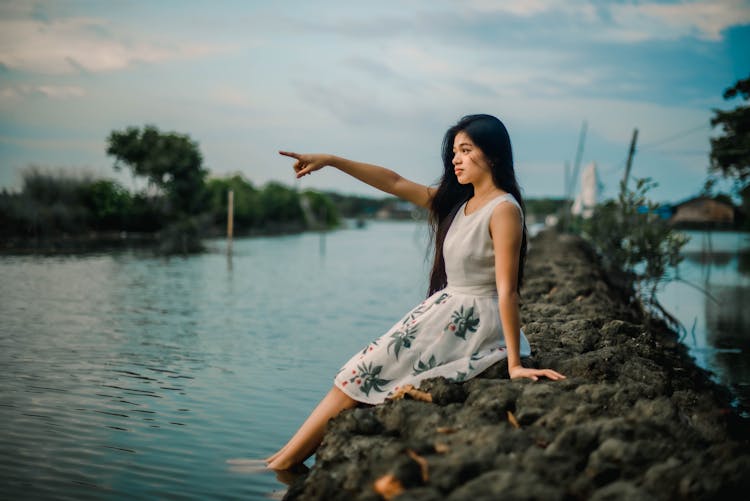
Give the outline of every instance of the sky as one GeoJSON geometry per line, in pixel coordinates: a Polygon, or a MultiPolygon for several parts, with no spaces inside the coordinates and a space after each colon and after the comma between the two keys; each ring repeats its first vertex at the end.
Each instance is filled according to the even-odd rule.
{"type": "Polygon", "coordinates": [[[127,173],[113,170],[114,159],[106,155],[106,139],[111,131],[150,124],[166,132],[186,133],[199,144],[206,166],[214,177],[240,172],[257,186],[273,180],[294,186],[376,196],[378,192],[330,168],[295,181],[289,160],[277,155],[278,150],[326,152],[386,166],[419,183],[434,184],[441,174],[440,146],[445,130],[465,114],[488,113],[500,117],[510,131],[518,179],[526,197],[562,197],[565,163],[573,164],[583,121],[587,124],[581,167],[595,161],[606,198],[615,194],[623,173],[634,128],[639,131],[631,175],[652,178],[658,185],[651,194],[654,200],[678,202],[700,192],[706,176],[710,146],[712,109],[732,109],[742,101],[724,101],[722,91],[750,73],[750,0],[683,1],[479,0],[412,0],[371,2],[295,1],[0,1],[0,187],[17,191],[21,185],[21,172],[30,165],[116,179],[132,190],[140,184],[127,173]]]}

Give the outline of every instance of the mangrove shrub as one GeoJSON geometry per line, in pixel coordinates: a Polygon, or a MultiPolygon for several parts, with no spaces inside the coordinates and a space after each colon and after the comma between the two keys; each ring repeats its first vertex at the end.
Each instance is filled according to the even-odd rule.
{"type": "Polygon", "coordinates": [[[635,187],[632,191],[622,181],[618,198],[597,206],[592,217],[584,221],[582,227],[584,235],[590,240],[601,256],[610,273],[616,276],[624,276],[627,282],[635,287],[636,296],[649,314],[659,312],[669,320],[675,321],[658,303],[656,295],[660,285],[671,279],[670,273],[674,272],[682,259],[680,251],[688,239],[684,234],[673,229],[657,212],[658,205],[647,198],[648,191],[656,185],[651,180],[647,179],[635,179],[635,187]]]}

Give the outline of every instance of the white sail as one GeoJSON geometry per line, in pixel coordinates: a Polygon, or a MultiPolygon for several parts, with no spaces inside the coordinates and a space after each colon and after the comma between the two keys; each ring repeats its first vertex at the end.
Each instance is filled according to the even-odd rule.
{"type": "Polygon", "coordinates": [[[581,182],[581,188],[577,196],[571,209],[572,214],[581,216],[586,219],[591,217],[598,200],[600,188],[596,166],[596,162],[592,162],[585,167],[582,173],[581,182]]]}

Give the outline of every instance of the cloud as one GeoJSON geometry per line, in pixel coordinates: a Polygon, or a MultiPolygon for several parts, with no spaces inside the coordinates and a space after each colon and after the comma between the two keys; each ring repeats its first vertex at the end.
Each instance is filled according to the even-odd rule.
{"type": "Polygon", "coordinates": [[[240,108],[245,109],[252,108],[254,104],[249,92],[245,89],[238,88],[224,84],[222,84],[213,89],[210,95],[213,101],[218,104],[235,108],[240,108]]]}
{"type": "Polygon", "coordinates": [[[298,82],[296,86],[302,100],[317,107],[325,110],[346,124],[359,125],[365,120],[370,121],[381,119],[385,114],[384,103],[379,102],[378,96],[371,91],[367,91],[357,86],[340,84],[333,86],[310,82],[298,82]]]}
{"type": "Polygon", "coordinates": [[[517,1],[479,0],[469,0],[465,5],[469,8],[481,13],[504,13],[522,17],[531,17],[542,14],[552,12],[564,12],[591,20],[596,17],[596,9],[594,4],[585,1],[565,0],[526,0],[521,2],[517,1]]]}
{"type": "Polygon", "coordinates": [[[714,41],[722,40],[724,31],[729,27],[750,22],[750,4],[745,0],[679,0],[675,2],[654,1],[613,3],[608,4],[587,0],[531,0],[523,1],[471,0],[464,5],[480,15],[499,14],[527,18],[539,17],[551,15],[565,21],[561,26],[570,26],[570,22],[582,26],[600,25],[600,29],[590,32],[597,39],[626,42],[636,42],[657,39],[676,39],[691,37],[714,41]],[[601,30],[601,21],[612,22],[609,26],[601,30]]]}
{"type": "Polygon", "coordinates": [[[373,58],[369,58],[358,55],[349,57],[343,60],[344,65],[353,69],[364,73],[373,78],[383,79],[384,78],[389,79],[402,80],[403,76],[399,74],[386,64],[373,58]]]}
{"type": "Polygon", "coordinates": [[[546,40],[572,37],[582,42],[601,41],[629,43],[653,40],[679,40],[685,37],[711,41],[722,41],[724,31],[730,27],[750,23],[750,3],[746,0],[680,0],[669,2],[658,0],[627,2],[604,2],[588,0],[466,0],[457,8],[455,2],[432,0],[416,8],[403,11],[397,15],[380,13],[364,18],[356,11],[342,9],[334,20],[329,20],[322,24],[308,19],[295,21],[299,27],[317,32],[331,33],[353,39],[372,38],[386,40],[396,37],[403,38],[427,36],[454,37],[458,40],[480,40],[492,44],[519,35],[527,39],[534,37],[546,40]]]}
{"type": "Polygon", "coordinates": [[[720,0],[711,2],[699,1],[683,1],[671,4],[652,2],[637,4],[613,5],[611,9],[614,19],[636,37],[640,35],[644,39],[677,39],[685,37],[694,37],[718,42],[723,39],[723,33],[728,27],[750,23],[750,4],[744,0],[720,0]]]}
{"type": "Polygon", "coordinates": [[[75,86],[63,86],[41,85],[36,87],[37,91],[47,97],[52,98],[60,98],[81,97],[85,95],[85,91],[81,87],[75,86]]]}
{"type": "Polygon", "coordinates": [[[78,86],[42,85],[19,84],[18,85],[0,88],[0,100],[7,100],[28,97],[40,96],[52,99],[59,99],[80,98],[86,96],[86,91],[82,88],[78,86]]]}
{"type": "Polygon", "coordinates": [[[131,41],[112,22],[101,19],[86,17],[69,17],[45,21],[28,18],[0,19],[0,64],[9,69],[45,74],[64,74],[86,72],[103,72],[120,70],[139,62],[154,63],[174,59],[188,59],[227,50],[227,47],[213,45],[189,43],[176,45],[155,41],[131,41]]]}
{"type": "Polygon", "coordinates": [[[534,0],[526,2],[494,2],[487,0],[474,0],[469,4],[481,15],[496,13],[524,18],[536,18],[541,21],[557,19],[559,23],[545,23],[554,31],[559,31],[555,24],[565,30],[580,29],[580,39],[586,39],[627,43],[651,40],[678,40],[684,38],[694,38],[712,41],[723,40],[723,32],[729,27],[750,23],[750,4],[745,0],[720,0],[716,1],[684,0],[673,2],[654,1],[636,2],[614,2],[607,4],[601,2],[573,0],[534,0]]]}
{"type": "Polygon", "coordinates": [[[40,149],[56,151],[58,150],[65,151],[78,151],[103,152],[106,147],[105,142],[101,140],[70,139],[58,138],[51,138],[47,137],[43,138],[16,137],[10,136],[0,135],[0,144],[13,145],[33,149],[40,149]]]}

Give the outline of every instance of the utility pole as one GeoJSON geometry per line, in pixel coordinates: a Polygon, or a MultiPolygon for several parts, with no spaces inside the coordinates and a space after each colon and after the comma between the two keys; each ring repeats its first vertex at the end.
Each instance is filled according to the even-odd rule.
{"type": "Polygon", "coordinates": [[[232,256],[233,225],[233,201],[234,197],[233,194],[233,190],[229,190],[228,195],[228,202],[227,225],[227,252],[228,256],[232,256]]]}
{"type": "Polygon", "coordinates": [[[626,188],[631,169],[633,157],[634,157],[635,149],[638,133],[638,128],[634,128],[633,134],[630,146],[626,167],[625,173],[623,179],[623,190],[627,189],[626,188]]]}
{"type": "Polygon", "coordinates": [[[569,168],[566,161],[566,173],[565,200],[563,206],[563,213],[561,219],[563,231],[569,231],[570,214],[572,206],[572,195],[576,182],[584,148],[587,126],[587,122],[584,120],[581,127],[575,161],[573,167],[573,172],[568,175],[569,168]]]}
{"type": "Polygon", "coordinates": [[[574,162],[572,174],[569,179],[569,183],[567,187],[566,198],[570,199],[575,188],[582,157],[587,129],[587,122],[584,120],[581,127],[575,162],[574,162]]]}

